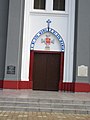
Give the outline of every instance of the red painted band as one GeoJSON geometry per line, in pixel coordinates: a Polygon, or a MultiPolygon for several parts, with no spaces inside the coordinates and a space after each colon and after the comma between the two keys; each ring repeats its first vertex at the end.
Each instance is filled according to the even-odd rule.
{"type": "MultiPolygon", "coordinates": [[[[0,80],[0,88],[9,89],[32,89],[32,81],[21,81],[7,80],[0,80]]],[[[65,91],[79,92],[90,92],[90,84],[88,83],[77,83],[67,82],[69,83],[66,82],[64,83],[62,83],[62,90],[65,91]],[[73,91],[72,87],[73,88],[74,86],[75,90],[73,91]]]]}
{"type": "Polygon", "coordinates": [[[9,89],[32,89],[32,81],[21,81],[7,80],[2,80],[4,81],[0,81],[1,84],[2,82],[2,86],[0,86],[0,88],[9,89]]]}

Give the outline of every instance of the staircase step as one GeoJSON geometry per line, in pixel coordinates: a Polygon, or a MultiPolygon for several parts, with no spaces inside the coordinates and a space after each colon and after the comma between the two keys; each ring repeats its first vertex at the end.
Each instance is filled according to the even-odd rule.
{"type": "Polygon", "coordinates": [[[82,110],[78,109],[72,109],[66,108],[68,109],[64,108],[66,109],[60,108],[49,108],[35,107],[28,107],[30,108],[26,107],[19,107],[15,106],[17,107],[9,106],[0,106],[0,110],[7,111],[24,111],[31,112],[29,111],[40,112],[55,112],[68,113],[81,114],[90,114],[90,110],[80,109],[82,110]]]}
{"type": "Polygon", "coordinates": [[[52,107],[61,108],[59,107],[63,108],[61,107],[66,108],[64,107],[68,108],[67,107],[73,108],[71,107],[78,108],[78,106],[81,110],[83,108],[81,107],[88,108],[90,109],[90,105],[84,104],[76,104],[78,103],[74,104],[76,103],[73,104],[69,103],[71,104],[67,103],[50,103],[36,102],[29,102],[15,101],[0,101],[0,105],[6,106],[5,105],[10,106],[14,105],[12,106],[37,106],[46,107],[44,106],[48,107],[52,107]]]}
{"type": "Polygon", "coordinates": [[[67,99],[63,100],[65,99],[62,100],[61,98],[61,101],[59,97],[58,99],[44,98],[46,99],[42,98],[18,98],[12,97],[14,98],[6,97],[0,97],[0,110],[9,111],[41,111],[46,112],[44,111],[49,112],[57,112],[70,113],[74,113],[81,114],[79,113],[86,114],[90,114],[90,101],[85,101],[83,100],[84,101],[76,100],[65,100],[67,99]]]}
{"type": "Polygon", "coordinates": [[[88,101],[82,100],[84,101],[76,100],[63,100],[57,99],[53,99],[47,98],[49,99],[39,98],[41,99],[37,98],[16,98],[4,97],[0,97],[0,101],[15,101],[28,102],[34,102],[47,103],[70,103],[68,104],[72,103],[71,104],[77,103],[75,104],[88,104],[89,106],[90,102],[90,101],[88,101]]]}

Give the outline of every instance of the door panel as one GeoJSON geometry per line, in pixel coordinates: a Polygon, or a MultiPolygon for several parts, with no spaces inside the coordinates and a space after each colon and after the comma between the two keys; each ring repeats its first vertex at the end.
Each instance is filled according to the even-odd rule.
{"type": "Polygon", "coordinates": [[[60,70],[60,55],[56,54],[49,54],[51,55],[47,55],[47,71],[46,75],[47,79],[47,90],[58,90],[59,84],[60,72],[59,68],[60,70]]]}
{"type": "Polygon", "coordinates": [[[33,89],[36,90],[50,90],[57,91],[59,86],[60,70],[60,55],[58,54],[51,54],[47,53],[49,54],[43,53],[35,53],[34,56],[34,65],[33,80],[33,89]]]}
{"type": "Polygon", "coordinates": [[[45,79],[46,75],[46,56],[42,54],[39,54],[35,53],[34,56],[35,56],[34,59],[34,66],[33,79],[33,89],[38,90],[45,90],[46,88],[46,77],[45,79]]]}

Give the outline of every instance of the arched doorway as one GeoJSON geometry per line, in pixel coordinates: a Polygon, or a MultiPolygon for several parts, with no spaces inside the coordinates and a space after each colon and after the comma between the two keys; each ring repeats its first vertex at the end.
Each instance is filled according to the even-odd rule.
{"type": "MultiPolygon", "coordinates": [[[[64,58],[64,42],[62,38],[58,32],[57,32],[53,29],[49,27],[49,24],[48,27],[41,30],[36,34],[32,40],[31,44],[30,59],[30,67],[29,80],[32,81],[32,89],[35,90],[44,90],[57,91],[62,89],[63,75],[64,58]]],[[[50,20],[46,21],[49,22],[50,22],[50,20]]]]}

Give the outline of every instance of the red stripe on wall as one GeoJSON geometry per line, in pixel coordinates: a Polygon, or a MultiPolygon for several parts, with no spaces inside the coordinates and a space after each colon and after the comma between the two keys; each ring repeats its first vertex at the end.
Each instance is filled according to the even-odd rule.
{"type": "Polygon", "coordinates": [[[79,92],[90,92],[90,84],[88,83],[76,83],[68,82],[64,82],[62,86],[62,90],[65,91],[79,92]]]}
{"type": "Polygon", "coordinates": [[[32,81],[16,81],[8,80],[4,80],[3,83],[3,87],[0,88],[9,89],[32,89],[32,81]]]}
{"type": "Polygon", "coordinates": [[[3,82],[3,88],[6,89],[18,89],[18,81],[5,80],[3,82]]]}
{"type": "Polygon", "coordinates": [[[32,81],[19,81],[19,89],[32,89],[32,81]]]}
{"type": "Polygon", "coordinates": [[[90,92],[90,84],[86,83],[75,83],[75,92],[90,92]]]}
{"type": "MultiPolygon", "coordinates": [[[[0,88],[9,89],[32,89],[32,81],[16,81],[12,80],[14,81],[10,80],[0,80],[0,88]]],[[[73,83],[67,82],[69,83],[66,82],[64,83],[62,83],[62,90],[60,87],[61,90],[65,91],[80,92],[90,92],[90,84],[88,83],[73,83]]]]}

